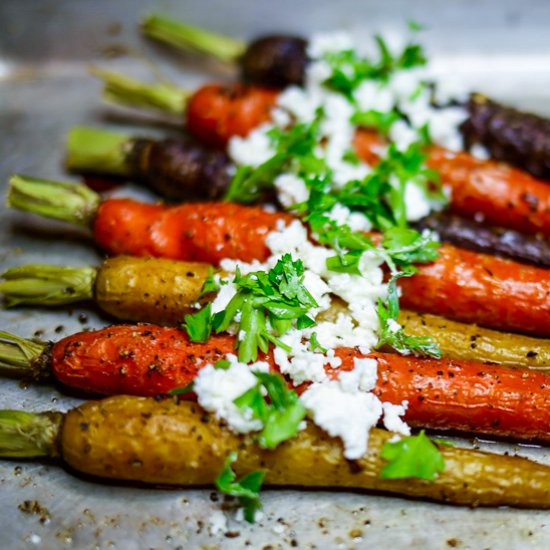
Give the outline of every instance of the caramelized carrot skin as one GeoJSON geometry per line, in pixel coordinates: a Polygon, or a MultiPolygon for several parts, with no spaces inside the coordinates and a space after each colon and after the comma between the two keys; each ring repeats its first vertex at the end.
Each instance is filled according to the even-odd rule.
{"type": "Polygon", "coordinates": [[[444,245],[439,248],[440,256],[436,261],[419,267],[418,273],[412,277],[401,279],[399,283],[402,290],[401,302],[402,307],[424,312],[437,314],[464,322],[470,322],[489,327],[550,337],[550,270],[540,268],[489,255],[472,252],[449,245],[444,245]]]}
{"type": "MultiPolygon", "coordinates": [[[[407,399],[409,403],[405,419],[413,426],[482,433],[526,440],[550,441],[550,373],[446,359],[424,359],[384,353],[373,353],[368,356],[378,361],[378,379],[374,392],[384,401],[398,404],[407,399]]],[[[206,363],[214,363],[234,350],[234,338],[227,336],[214,336],[206,344],[190,343],[182,330],[151,325],[119,325],[92,332],[79,333],[59,341],[52,349],[51,364],[56,378],[68,386],[103,394],[124,394],[152,396],[189,384],[206,363]]],[[[339,371],[354,369],[354,358],[361,356],[354,348],[339,348],[335,354],[343,360],[338,370],[327,368],[328,376],[336,378],[339,371]]],[[[268,362],[275,371],[272,354],[259,358],[268,362]]],[[[302,392],[308,385],[304,384],[297,389],[302,392]]]]}
{"type": "Polygon", "coordinates": [[[233,351],[234,339],[227,336],[212,337],[208,343],[204,344],[190,342],[182,330],[174,328],[164,328],[153,325],[142,324],[138,325],[118,325],[91,332],[82,332],[62,339],[52,347],[51,364],[54,375],[61,382],[68,386],[91,392],[112,395],[122,394],[152,396],[164,393],[176,387],[184,387],[192,381],[201,367],[208,363],[213,363],[233,351]]]}
{"type": "Polygon", "coordinates": [[[452,193],[450,208],[456,214],[472,217],[480,211],[488,223],[516,229],[521,232],[530,233],[542,232],[545,236],[550,236],[550,192],[548,184],[506,164],[477,159],[466,153],[454,153],[438,148],[432,148],[427,163],[429,167],[440,173],[442,183],[451,187],[452,193]]]}
{"type": "Polygon", "coordinates": [[[271,110],[275,104],[278,93],[274,90],[238,84],[230,85],[209,85],[201,87],[189,100],[187,108],[187,130],[205,144],[217,147],[224,147],[232,136],[245,136],[253,129],[270,120],[271,116],[271,110]]]}
{"type": "Polygon", "coordinates": [[[190,261],[201,261],[217,264],[225,257],[250,262],[255,259],[264,261],[270,254],[265,242],[266,235],[275,229],[279,220],[288,221],[293,218],[283,213],[271,213],[259,208],[230,203],[189,203],[172,207],[161,205],[149,205],[128,199],[108,199],[101,204],[94,225],[94,235],[97,243],[111,254],[127,254],[139,256],[151,256],[190,261]]]}
{"type": "MultiPolygon", "coordinates": [[[[508,165],[488,160],[479,160],[465,152],[456,153],[437,147],[431,147],[426,165],[440,174],[442,184],[451,188],[450,212],[473,219],[480,212],[488,224],[511,228],[526,233],[541,233],[550,237],[550,192],[548,184],[508,165]]],[[[360,129],[354,139],[354,146],[358,155],[367,162],[374,164],[378,161],[378,150],[383,141],[375,133],[360,129]]]]}
{"type": "Polygon", "coordinates": [[[536,441],[550,441],[550,417],[548,410],[550,399],[550,377],[548,373],[465,361],[422,359],[391,354],[376,353],[372,355],[377,359],[379,377],[375,391],[382,401],[396,403],[406,399],[409,403],[405,417],[406,421],[415,426],[480,433],[536,441]]]}

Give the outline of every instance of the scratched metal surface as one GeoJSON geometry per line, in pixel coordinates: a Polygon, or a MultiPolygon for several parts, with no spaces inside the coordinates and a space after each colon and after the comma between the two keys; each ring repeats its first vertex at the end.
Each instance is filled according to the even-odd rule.
{"type": "MultiPolygon", "coordinates": [[[[4,195],[6,178],[14,171],[54,178],[66,177],[62,164],[64,134],[76,123],[102,124],[148,134],[175,132],[173,125],[107,108],[98,102],[99,86],[85,71],[91,61],[146,77],[149,69],[144,60],[153,58],[159,70],[189,88],[206,79],[231,77],[231,71],[212,64],[198,63],[196,58],[171,54],[140,39],[135,27],[140,14],[156,9],[235,36],[248,37],[265,31],[288,30],[303,34],[319,29],[347,28],[360,35],[375,29],[400,29],[404,20],[413,18],[430,26],[425,38],[442,73],[460,77],[470,86],[521,106],[550,114],[550,44],[548,40],[550,5],[546,0],[517,2],[464,0],[441,2],[434,0],[372,2],[326,2],[281,0],[276,3],[239,0],[130,2],[70,0],[41,1],[1,0],[0,5],[0,184],[4,195]]],[[[164,490],[94,483],[45,462],[0,462],[0,547],[8,549],[31,548],[290,548],[351,548],[382,547],[430,549],[449,548],[550,548],[550,521],[546,512],[510,510],[472,510],[348,492],[264,491],[264,518],[253,527],[237,523],[228,511],[228,533],[210,534],[208,517],[221,506],[207,490],[164,490]],[[25,513],[18,508],[26,500],[38,501],[42,513],[25,513]]],[[[102,256],[94,249],[86,233],[2,208],[0,218],[0,268],[31,262],[86,264],[98,262],[102,256]]],[[[0,328],[28,336],[41,330],[45,338],[55,339],[85,327],[99,327],[110,321],[92,308],[78,305],[70,311],[25,309],[0,312],[0,328]]],[[[1,380],[0,408],[66,409],[82,401],[80,397],[47,385],[22,387],[14,380],[1,380]]],[[[483,447],[519,453],[550,464],[550,454],[544,449],[475,442],[483,447]]]]}

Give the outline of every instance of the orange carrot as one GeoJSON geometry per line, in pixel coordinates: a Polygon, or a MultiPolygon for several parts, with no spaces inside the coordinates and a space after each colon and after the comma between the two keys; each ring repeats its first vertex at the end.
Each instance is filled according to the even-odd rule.
{"type": "Polygon", "coordinates": [[[439,250],[441,256],[434,262],[420,266],[417,274],[412,277],[402,279],[398,282],[402,290],[401,305],[406,308],[428,313],[433,313],[457,320],[505,330],[534,334],[550,337],[550,270],[536,267],[489,255],[468,251],[449,245],[442,245],[439,250]]]}
{"type": "MultiPolygon", "coordinates": [[[[440,174],[441,184],[451,189],[450,211],[462,216],[473,218],[480,214],[488,224],[501,226],[527,233],[542,233],[546,236],[550,236],[550,192],[548,184],[508,165],[489,160],[479,160],[464,152],[456,153],[437,147],[431,147],[426,164],[440,174]]],[[[366,161],[372,164],[377,163],[379,147],[383,142],[377,134],[361,129],[355,137],[354,144],[357,154],[366,161]]]]}
{"type": "Polygon", "coordinates": [[[190,98],[187,109],[187,130],[207,145],[224,146],[231,136],[245,136],[253,129],[261,124],[270,120],[271,112],[277,97],[277,91],[238,84],[230,85],[209,85],[199,88],[190,98]]]}
{"type": "MultiPolygon", "coordinates": [[[[550,442],[550,373],[448,359],[427,359],[383,353],[373,353],[368,355],[378,361],[378,380],[374,391],[382,400],[397,404],[405,400],[409,403],[405,419],[413,426],[473,432],[533,441],[550,442]]],[[[91,332],[78,333],[63,339],[44,350],[33,342],[19,339],[19,346],[30,345],[27,354],[21,354],[20,362],[27,362],[26,370],[36,373],[50,372],[61,382],[69,386],[96,393],[154,396],[189,384],[204,365],[222,359],[234,349],[234,337],[214,336],[206,344],[190,343],[182,330],[152,325],[118,325],[91,332]]],[[[343,360],[338,370],[327,367],[327,374],[335,379],[340,371],[354,369],[354,359],[361,356],[355,348],[339,348],[335,354],[343,360]]],[[[272,370],[276,370],[271,353],[260,358],[269,362],[272,370]]],[[[9,343],[0,348],[0,363],[7,358],[5,348],[9,343]]],[[[297,389],[302,392],[308,385],[304,384],[297,389]]]]}
{"type": "Polygon", "coordinates": [[[107,199],[100,204],[94,223],[94,236],[97,243],[111,254],[149,255],[173,259],[203,261],[218,264],[222,258],[233,258],[249,262],[255,259],[262,261],[269,257],[269,250],[265,244],[265,236],[275,229],[278,220],[288,221],[292,217],[283,213],[270,213],[259,207],[250,207],[232,203],[190,203],[171,207],[160,205],[147,205],[130,199],[107,199]]]}

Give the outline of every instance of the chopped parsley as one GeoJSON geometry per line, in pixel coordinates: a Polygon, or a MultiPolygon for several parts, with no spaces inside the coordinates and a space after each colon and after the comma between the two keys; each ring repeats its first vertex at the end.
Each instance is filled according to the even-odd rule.
{"type": "Polygon", "coordinates": [[[445,463],[442,455],[437,446],[426,435],[423,429],[418,435],[405,437],[395,442],[386,442],[383,447],[380,456],[388,462],[384,467],[381,473],[381,478],[388,479],[417,478],[428,480],[434,480],[438,474],[445,470],[445,463]]]}
{"type": "Polygon", "coordinates": [[[211,303],[209,303],[195,314],[185,314],[184,319],[183,328],[187,331],[190,341],[195,342],[207,342],[210,337],[212,329],[211,322],[211,303]]]}
{"type": "Polygon", "coordinates": [[[206,295],[210,293],[219,291],[220,287],[219,283],[216,278],[212,266],[209,267],[208,275],[203,284],[200,292],[199,299],[206,295]]]}
{"type": "Polygon", "coordinates": [[[331,75],[324,81],[324,85],[329,89],[339,92],[353,102],[354,101],[353,92],[366,80],[372,80],[386,82],[396,71],[412,69],[426,64],[427,60],[422,47],[417,43],[411,41],[396,55],[392,54],[388,46],[381,36],[376,35],[375,40],[378,51],[376,60],[359,56],[355,50],[350,49],[327,53],[324,58],[331,68],[331,75]]]}
{"type": "Polygon", "coordinates": [[[397,320],[399,312],[399,302],[396,281],[398,278],[412,276],[416,270],[410,269],[406,271],[397,273],[390,279],[388,286],[388,293],[386,302],[379,300],[377,306],[377,312],[380,323],[380,333],[377,348],[385,345],[389,346],[399,353],[406,355],[411,353],[439,358],[442,354],[441,350],[435,341],[429,336],[413,336],[407,335],[402,327],[398,324],[397,320]]]}
{"type": "Polygon", "coordinates": [[[192,342],[206,342],[213,330],[217,333],[226,331],[233,322],[237,323],[239,335],[237,343],[239,361],[247,363],[257,360],[258,348],[266,354],[270,342],[290,352],[290,348],[278,339],[295,325],[299,329],[311,327],[316,323],[307,314],[310,309],[319,305],[303,284],[304,268],[301,260],[293,261],[290,254],[285,254],[269,272],[257,271],[243,276],[238,269],[233,282],[237,288],[237,292],[227,305],[226,309],[212,316],[210,303],[194,315],[185,315],[183,326],[186,330],[192,342]]]}
{"type": "Polygon", "coordinates": [[[264,448],[273,449],[280,443],[294,436],[299,431],[299,426],[306,414],[305,408],[299,400],[297,393],[289,388],[284,378],[278,374],[254,372],[258,380],[257,384],[233,401],[239,408],[251,410],[253,417],[261,420],[264,426],[257,438],[260,447],[264,448]]]}
{"type": "Polygon", "coordinates": [[[221,492],[238,498],[240,503],[243,508],[245,520],[251,523],[255,522],[255,512],[261,508],[259,492],[265,476],[265,472],[261,470],[254,471],[244,476],[237,482],[236,475],[231,466],[236,461],[238,456],[236,452],[231,452],[227,457],[224,463],[223,467],[215,481],[215,485],[221,492]]]}

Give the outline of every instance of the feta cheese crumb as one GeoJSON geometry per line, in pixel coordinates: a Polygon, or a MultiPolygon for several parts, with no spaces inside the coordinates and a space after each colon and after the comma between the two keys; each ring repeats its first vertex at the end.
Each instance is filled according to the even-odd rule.
{"type": "Polygon", "coordinates": [[[474,144],[470,149],[470,151],[471,155],[480,160],[487,160],[490,158],[490,154],[488,150],[483,145],[479,144],[474,144]]]}
{"type": "Polygon", "coordinates": [[[382,404],[384,413],[383,422],[386,429],[404,436],[409,436],[411,432],[410,428],[401,418],[405,413],[408,406],[408,401],[403,401],[402,405],[397,405],[386,402],[382,404]]]}
{"type": "Polygon", "coordinates": [[[279,200],[284,207],[288,208],[298,203],[307,201],[309,197],[309,192],[303,180],[294,174],[288,173],[279,175],[275,180],[274,184],[277,191],[279,200]]]}
{"type": "Polygon", "coordinates": [[[211,514],[209,518],[209,529],[210,535],[214,536],[219,533],[224,534],[227,530],[227,518],[223,512],[219,510],[214,510],[211,514]]]}
{"type": "Polygon", "coordinates": [[[350,389],[343,373],[344,381],[331,381],[319,384],[313,384],[302,394],[301,399],[313,421],[330,435],[341,438],[344,446],[344,456],[348,459],[358,459],[366,453],[368,445],[368,438],[370,429],[375,426],[382,413],[382,405],[373,393],[345,391],[350,389]]]}
{"type": "Polygon", "coordinates": [[[217,418],[224,419],[232,430],[238,433],[244,433],[261,430],[263,426],[261,420],[253,418],[251,409],[239,409],[233,401],[255,385],[258,381],[252,372],[255,368],[255,364],[248,365],[237,362],[231,362],[229,369],[216,369],[212,364],[208,364],[200,370],[195,379],[194,388],[199,404],[206,410],[215,414],[217,418]]]}
{"type": "Polygon", "coordinates": [[[267,131],[272,125],[264,124],[255,129],[251,132],[246,137],[234,136],[229,140],[228,147],[228,152],[230,157],[236,164],[256,167],[271,158],[275,153],[268,136],[267,131]]]}

